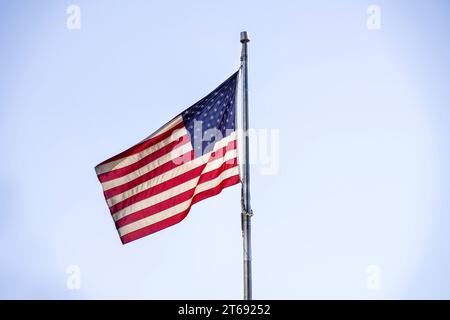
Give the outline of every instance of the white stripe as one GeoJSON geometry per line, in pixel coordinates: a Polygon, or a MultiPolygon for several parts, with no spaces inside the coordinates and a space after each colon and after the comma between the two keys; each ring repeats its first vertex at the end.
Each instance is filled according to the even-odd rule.
{"type": "Polygon", "coordinates": [[[163,140],[149,147],[138,153],[116,160],[107,163],[96,167],[96,171],[97,175],[98,175],[130,165],[138,161],[148,155],[158,150],[185,135],[187,135],[187,131],[185,127],[179,129],[174,131],[170,136],[163,140]]]}
{"type": "Polygon", "coordinates": [[[133,203],[126,207],[118,211],[113,214],[113,219],[116,221],[124,217],[146,208],[154,205],[158,203],[180,194],[195,187],[196,186],[201,175],[219,168],[222,164],[229,160],[237,158],[237,150],[233,150],[229,152],[226,157],[221,158],[208,163],[203,172],[197,176],[187,181],[155,195],[133,203]]]}
{"type": "MultiPolygon", "coordinates": [[[[121,237],[127,234],[154,224],[171,217],[188,209],[192,202],[192,198],[188,200],[177,205],[145,218],[142,219],[124,226],[118,229],[118,231],[121,237]]],[[[199,193],[216,187],[224,180],[233,176],[239,175],[239,167],[234,167],[223,172],[220,176],[215,179],[206,182],[197,186],[194,195],[199,193]]]]}
{"type": "MultiPolygon", "coordinates": [[[[174,149],[169,153],[164,155],[150,163],[144,166],[139,168],[133,172],[121,177],[102,183],[103,189],[105,191],[123,184],[133,180],[144,174],[145,174],[170,161],[176,159],[182,161],[184,159],[177,159],[180,156],[192,150],[192,145],[189,141],[188,143],[174,149]]],[[[226,146],[229,142],[236,139],[236,132],[232,132],[230,135],[215,143],[214,147],[212,151],[215,151],[226,146]]],[[[203,157],[199,157],[194,161],[202,161],[203,157]]]]}

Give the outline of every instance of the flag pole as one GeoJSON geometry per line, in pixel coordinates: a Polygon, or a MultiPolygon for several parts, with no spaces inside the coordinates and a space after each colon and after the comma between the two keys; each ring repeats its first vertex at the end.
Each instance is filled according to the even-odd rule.
{"type": "Polygon", "coordinates": [[[249,158],[248,113],[248,69],[247,64],[248,60],[247,51],[247,44],[250,40],[248,38],[247,31],[240,32],[240,42],[242,43],[241,60],[241,66],[243,89],[242,111],[243,121],[243,164],[242,187],[241,195],[242,199],[242,226],[243,242],[244,288],[244,300],[252,300],[252,270],[251,239],[251,218],[253,214],[250,203],[250,175],[249,158]]]}

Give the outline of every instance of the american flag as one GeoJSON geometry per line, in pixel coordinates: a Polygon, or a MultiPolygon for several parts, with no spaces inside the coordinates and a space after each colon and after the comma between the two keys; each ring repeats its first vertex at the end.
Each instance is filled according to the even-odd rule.
{"type": "Polygon", "coordinates": [[[220,193],[222,189],[240,182],[239,170],[237,158],[236,107],[236,91],[238,72],[236,72],[212,92],[174,118],[150,136],[134,146],[96,166],[95,170],[103,189],[105,198],[121,240],[124,244],[153,233],[178,223],[186,217],[192,205],[202,200],[220,193]]]}

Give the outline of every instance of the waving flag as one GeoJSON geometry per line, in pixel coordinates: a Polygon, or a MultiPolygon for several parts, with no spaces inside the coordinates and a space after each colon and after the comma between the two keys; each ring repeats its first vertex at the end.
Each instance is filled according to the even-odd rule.
{"type": "Polygon", "coordinates": [[[121,240],[124,244],[176,224],[186,217],[194,203],[220,193],[222,189],[240,182],[237,154],[237,137],[235,127],[236,91],[238,72],[236,72],[211,93],[177,116],[149,137],[125,151],[97,165],[95,169],[103,189],[105,198],[121,240]]]}

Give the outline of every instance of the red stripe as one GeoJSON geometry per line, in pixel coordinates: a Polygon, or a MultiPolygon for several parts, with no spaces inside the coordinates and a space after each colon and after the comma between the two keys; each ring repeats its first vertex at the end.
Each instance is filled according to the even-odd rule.
{"type": "Polygon", "coordinates": [[[184,127],[184,121],[181,122],[169,130],[161,134],[141,142],[115,156],[108,159],[102,162],[95,167],[97,167],[107,163],[121,159],[140,152],[153,145],[171,136],[174,130],[180,129],[184,127]]]}
{"type": "Polygon", "coordinates": [[[122,244],[125,244],[138,239],[166,228],[176,224],[182,221],[186,217],[189,212],[192,205],[200,201],[218,194],[225,188],[231,186],[240,182],[239,174],[223,180],[222,183],[216,187],[202,192],[194,196],[192,203],[190,207],[184,211],[178,214],[156,223],[145,227],[127,234],[121,237],[122,244]]]}
{"type": "Polygon", "coordinates": [[[173,169],[184,164],[187,158],[191,160],[194,158],[194,151],[192,150],[171,161],[167,162],[151,171],[146,173],[131,181],[126,183],[104,191],[105,198],[108,199],[114,196],[124,192],[137,186],[142,183],[173,169]]]}
{"type": "Polygon", "coordinates": [[[117,169],[98,175],[99,182],[104,182],[116,179],[126,175],[133,172],[138,169],[167,154],[179,147],[183,146],[187,143],[191,143],[189,137],[186,135],[179,138],[178,140],[171,142],[163,147],[147,155],[136,162],[127,166],[117,169]]]}
{"type": "MultiPolygon", "coordinates": [[[[195,187],[185,191],[170,198],[157,203],[153,205],[126,216],[116,221],[116,227],[119,228],[131,223],[142,219],[162,211],[186,201],[191,198],[195,191],[196,187],[195,187]]],[[[226,170],[237,166],[237,161],[233,164],[227,163],[222,164],[222,166],[215,170],[206,173],[200,176],[197,185],[201,184],[200,183],[212,180],[218,177],[222,172],[226,170]]],[[[175,186],[179,184],[178,182],[175,186]]],[[[185,180],[187,181],[191,179],[185,180]]]]}

